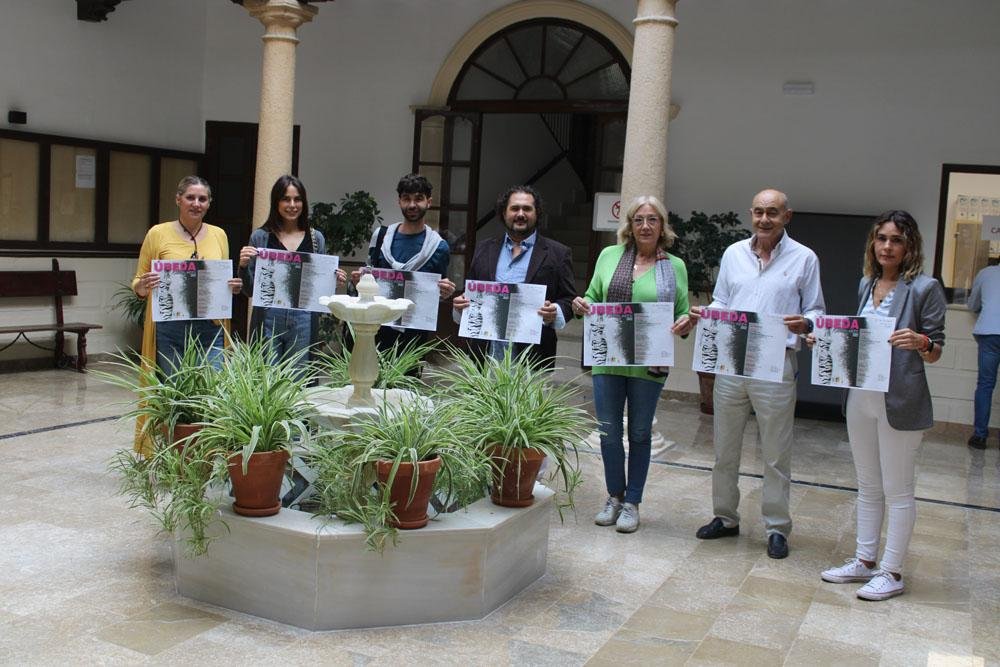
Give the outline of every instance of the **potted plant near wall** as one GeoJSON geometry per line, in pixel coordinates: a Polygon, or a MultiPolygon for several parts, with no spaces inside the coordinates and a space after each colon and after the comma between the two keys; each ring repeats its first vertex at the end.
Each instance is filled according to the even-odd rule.
{"type": "Polygon", "coordinates": [[[224,467],[232,484],[235,497],[233,511],[248,516],[268,516],[278,513],[281,508],[279,493],[286,466],[293,446],[308,447],[312,436],[308,422],[314,408],[306,401],[305,389],[312,378],[311,372],[303,373],[296,365],[297,355],[277,360],[268,340],[259,340],[248,343],[234,340],[229,345],[215,391],[204,397],[204,425],[198,436],[198,448],[203,455],[217,463],[216,469],[224,467]]]}
{"type": "MultiPolygon", "coordinates": [[[[310,215],[310,223],[322,233],[326,241],[327,253],[345,258],[351,255],[370,241],[372,230],[383,221],[375,198],[367,191],[356,191],[344,195],[338,203],[317,202],[312,205],[310,215]]],[[[323,314],[320,318],[320,339],[330,346],[335,346],[338,341],[339,329],[337,320],[331,314],[323,314]]]]}
{"type": "Polygon", "coordinates": [[[560,495],[556,505],[561,509],[573,506],[573,494],[580,481],[577,443],[596,426],[596,422],[577,402],[578,390],[574,384],[553,382],[552,373],[523,355],[513,356],[509,348],[502,358],[476,359],[460,351],[452,350],[447,365],[433,372],[432,379],[447,386],[448,402],[457,406],[471,430],[475,441],[493,460],[492,502],[502,506],[523,507],[532,504],[534,484],[543,459],[548,458],[552,468],[548,480],[556,483],[560,495]]]}
{"type": "MultiPolygon", "coordinates": [[[[748,238],[751,233],[742,223],[735,212],[709,215],[702,212],[693,211],[687,220],[673,213],[669,213],[669,222],[678,237],[671,251],[684,260],[688,273],[689,289],[697,297],[705,296],[710,302],[722,256],[726,248],[738,241],[748,238]]],[[[714,374],[699,372],[700,408],[704,414],[713,414],[714,374]]]]}
{"type": "Polygon", "coordinates": [[[365,532],[367,549],[381,553],[388,543],[398,544],[398,529],[418,529],[429,523],[428,505],[432,495],[445,505],[464,506],[482,497],[490,474],[490,461],[481,448],[474,445],[468,434],[468,425],[454,404],[433,404],[425,397],[396,406],[382,405],[376,414],[361,418],[331,444],[314,444],[308,457],[310,465],[316,474],[315,489],[319,504],[317,515],[336,515],[345,521],[361,523],[365,532]]]}

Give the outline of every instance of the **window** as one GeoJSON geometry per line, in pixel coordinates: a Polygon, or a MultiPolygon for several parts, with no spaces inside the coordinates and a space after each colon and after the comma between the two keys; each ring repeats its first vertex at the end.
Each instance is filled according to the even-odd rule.
{"type": "Polygon", "coordinates": [[[934,272],[942,281],[950,300],[963,303],[977,273],[988,265],[1000,263],[1000,166],[943,164],[934,272]]]}
{"type": "Polygon", "coordinates": [[[0,254],[65,254],[135,255],[149,227],[157,222],[175,217],[174,190],[182,176],[199,173],[202,154],[60,136],[4,130],[0,130],[0,254]]]}

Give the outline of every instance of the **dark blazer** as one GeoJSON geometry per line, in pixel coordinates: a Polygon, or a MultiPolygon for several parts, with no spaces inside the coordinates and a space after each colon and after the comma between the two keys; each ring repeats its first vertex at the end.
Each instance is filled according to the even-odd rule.
{"type": "MultiPolygon", "coordinates": [[[[562,244],[537,234],[526,274],[526,283],[546,285],[546,300],[556,304],[562,311],[567,322],[572,318],[571,303],[576,295],[571,249],[562,244]]],[[[504,237],[490,239],[478,244],[466,278],[472,280],[494,281],[498,262],[504,237]]],[[[546,325],[542,329],[540,344],[530,346],[524,353],[548,367],[553,367],[556,354],[557,336],[554,327],[546,325]]],[[[486,354],[489,341],[469,340],[470,351],[481,356],[486,354]]]]}
{"type": "MultiPolygon", "coordinates": [[[[933,427],[932,404],[923,360],[917,351],[892,348],[889,387],[885,399],[888,422],[892,428],[905,431],[924,430],[933,427]]],[[[939,282],[923,274],[919,274],[910,281],[900,281],[896,287],[889,315],[896,318],[896,329],[910,329],[927,336],[938,346],[944,345],[944,332],[946,305],[945,295],[939,282]]],[[[858,295],[858,315],[864,306],[871,288],[872,279],[864,277],[860,281],[858,295]]],[[[845,408],[847,392],[843,399],[845,408]]]]}

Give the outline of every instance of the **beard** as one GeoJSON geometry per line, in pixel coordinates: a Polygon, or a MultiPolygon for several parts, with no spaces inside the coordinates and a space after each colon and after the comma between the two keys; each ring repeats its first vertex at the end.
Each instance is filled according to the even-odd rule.
{"type": "Polygon", "coordinates": [[[415,209],[402,209],[403,218],[408,222],[418,222],[424,219],[424,218],[428,209],[419,208],[415,209]]]}

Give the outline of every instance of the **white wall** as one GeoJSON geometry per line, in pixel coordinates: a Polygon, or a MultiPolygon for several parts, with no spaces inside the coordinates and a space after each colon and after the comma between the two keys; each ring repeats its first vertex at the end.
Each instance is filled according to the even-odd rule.
{"type": "Polygon", "coordinates": [[[5,1],[0,22],[0,120],[6,128],[198,151],[203,150],[202,75],[206,25],[204,0],[133,0],[119,4],[106,22],[92,23],[76,19],[76,3],[62,0],[5,1]],[[7,109],[27,111],[28,125],[11,127],[5,123],[7,109]]]}
{"type": "Polygon", "coordinates": [[[1000,4],[994,0],[880,0],[756,0],[752,2],[701,0],[679,3],[673,86],[673,99],[683,107],[671,127],[669,142],[668,206],[673,210],[740,211],[744,216],[754,192],[768,185],[788,192],[794,208],[816,212],[874,214],[889,208],[906,208],[917,218],[926,242],[925,256],[933,257],[941,163],[1000,164],[1000,134],[996,130],[1000,86],[995,85],[1000,67],[1000,4]],[[787,80],[814,81],[816,94],[804,97],[782,96],[781,85],[787,80]]]}

